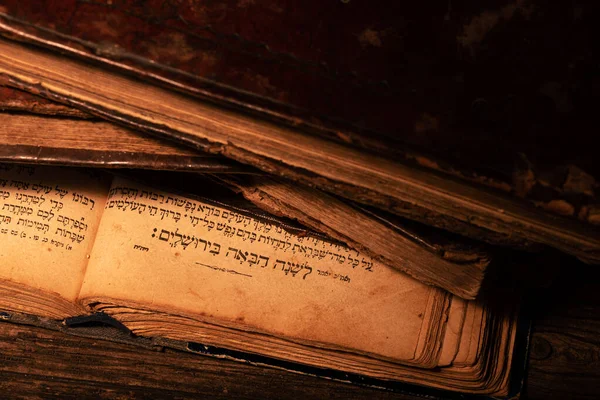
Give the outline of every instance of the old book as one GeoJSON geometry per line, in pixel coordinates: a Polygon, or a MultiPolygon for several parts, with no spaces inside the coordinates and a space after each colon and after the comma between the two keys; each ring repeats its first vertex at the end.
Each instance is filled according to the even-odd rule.
{"type": "Polygon", "coordinates": [[[439,230],[402,220],[392,225],[365,213],[341,199],[316,189],[291,183],[265,174],[221,157],[202,153],[105,122],[91,119],[79,119],[56,117],[56,106],[50,115],[14,114],[0,113],[0,161],[43,164],[90,166],[108,168],[142,168],[148,170],[165,170],[195,172],[215,175],[235,190],[239,190],[253,203],[271,213],[297,220],[318,231],[325,231],[332,237],[377,259],[390,267],[399,269],[425,283],[441,287],[463,298],[473,299],[479,291],[492,257],[489,251],[480,244],[466,239],[450,236],[439,230]]]}
{"type": "Polygon", "coordinates": [[[2,164],[0,175],[0,238],[0,309],[6,312],[20,312],[58,320],[98,312],[107,314],[141,337],[160,337],[221,348],[386,381],[398,381],[461,392],[499,395],[507,395],[517,326],[515,303],[485,295],[479,301],[466,301],[434,287],[423,284],[325,236],[259,212],[254,212],[209,196],[215,192],[196,187],[197,195],[161,190],[124,177],[114,177],[87,170],[2,164]]]}
{"type": "MultiPolygon", "coordinates": [[[[491,3],[468,3],[459,7],[443,3],[368,4],[360,2],[303,2],[301,7],[273,2],[196,4],[159,1],[145,4],[124,0],[109,3],[78,0],[58,5],[55,0],[40,0],[31,5],[15,0],[3,0],[0,12],[0,29],[3,35],[36,44],[97,64],[135,74],[138,78],[172,87],[187,94],[293,125],[310,128],[314,134],[356,147],[402,158],[423,149],[432,156],[416,160],[420,165],[449,171],[448,164],[461,176],[508,191],[516,189],[519,195],[539,193],[549,186],[560,186],[561,173],[552,173],[552,168],[571,163],[597,177],[599,172],[594,149],[584,145],[595,122],[593,111],[597,95],[591,80],[598,51],[590,37],[596,37],[595,4],[517,3],[507,0],[491,3]],[[512,177],[529,169],[516,169],[521,153],[537,167],[533,176],[512,177]]],[[[560,194],[576,210],[586,197],[566,186],[560,194]]]]}
{"type": "MultiPolygon", "coordinates": [[[[273,173],[366,205],[468,236],[498,244],[521,245],[532,242],[554,247],[591,263],[597,262],[600,248],[600,237],[596,229],[579,221],[550,215],[502,193],[493,192],[467,182],[419,168],[314,135],[301,129],[195,99],[99,68],[3,40],[1,47],[0,69],[6,84],[36,93],[54,100],[71,104],[105,118],[164,137],[168,137],[214,154],[221,154],[269,173],[273,173]]],[[[14,30],[11,34],[27,39],[14,30]]]]}

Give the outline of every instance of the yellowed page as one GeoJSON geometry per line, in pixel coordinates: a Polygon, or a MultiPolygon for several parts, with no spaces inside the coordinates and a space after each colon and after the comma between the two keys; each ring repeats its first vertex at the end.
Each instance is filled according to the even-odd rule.
{"type": "Polygon", "coordinates": [[[446,326],[446,330],[444,336],[442,351],[438,363],[438,367],[451,365],[458,352],[459,347],[465,322],[465,317],[468,301],[454,296],[452,301],[448,316],[448,320],[446,326]]]}
{"type": "Polygon", "coordinates": [[[23,166],[10,164],[0,164],[0,280],[6,280],[32,288],[56,293],[65,299],[74,302],[77,298],[82,282],[85,269],[102,213],[108,191],[109,179],[88,173],[83,170],[68,168],[23,166]]]}
{"type": "Polygon", "coordinates": [[[117,177],[110,192],[80,296],[81,301],[88,304],[101,301],[199,317],[295,340],[353,349],[399,360],[413,359],[423,320],[427,315],[428,298],[437,290],[424,285],[401,273],[386,267],[348,248],[310,236],[302,237],[265,220],[213,204],[152,189],[117,177]]]}

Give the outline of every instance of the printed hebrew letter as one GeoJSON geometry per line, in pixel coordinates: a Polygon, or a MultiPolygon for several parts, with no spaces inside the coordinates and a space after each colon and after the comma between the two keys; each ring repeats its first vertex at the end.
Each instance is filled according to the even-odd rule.
{"type": "Polygon", "coordinates": [[[308,272],[304,274],[303,279],[306,279],[306,276],[311,274],[313,270],[310,266],[306,265],[305,265],[302,267],[306,270],[308,270],[308,272]]]}
{"type": "Polygon", "coordinates": [[[159,236],[159,240],[166,241],[168,242],[169,240],[170,235],[170,231],[169,231],[162,229],[160,234],[159,236]]]}
{"type": "Polygon", "coordinates": [[[264,256],[259,256],[259,263],[260,265],[260,260],[264,260],[265,261],[264,265],[260,266],[263,268],[267,267],[268,265],[269,258],[264,256]]]}
{"type": "Polygon", "coordinates": [[[226,257],[229,256],[230,251],[231,251],[235,254],[233,255],[237,254],[238,250],[239,249],[235,248],[229,247],[227,253],[226,252],[226,257]]]}
{"type": "Polygon", "coordinates": [[[209,251],[214,255],[218,255],[220,252],[221,247],[220,244],[216,243],[213,243],[213,247],[214,245],[216,248],[209,251]]]}
{"type": "Polygon", "coordinates": [[[276,260],[275,264],[274,262],[274,268],[272,269],[276,269],[279,263],[280,264],[281,262],[282,268],[283,271],[285,269],[285,265],[286,265],[285,261],[280,260],[276,260]]]}

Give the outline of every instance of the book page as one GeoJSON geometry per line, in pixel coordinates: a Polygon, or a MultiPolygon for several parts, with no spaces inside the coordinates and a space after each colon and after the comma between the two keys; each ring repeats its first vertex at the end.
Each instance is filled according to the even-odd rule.
{"type": "Polygon", "coordinates": [[[148,309],[221,321],[224,325],[266,333],[299,341],[327,344],[400,360],[410,360],[414,357],[421,328],[428,317],[427,302],[436,290],[341,245],[313,236],[307,236],[267,220],[205,200],[185,197],[153,189],[116,177],[111,188],[80,296],[81,301],[88,304],[104,300],[123,305],[132,304],[148,309]]]}
{"type": "Polygon", "coordinates": [[[5,164],[0,164],[0,280],[6,280],[33,288],[57,293],[68,301],[75,301],[80,289],[88,259],[103,210],[110,182],[109,177],[100,175],[81,169],[5,164]]]}

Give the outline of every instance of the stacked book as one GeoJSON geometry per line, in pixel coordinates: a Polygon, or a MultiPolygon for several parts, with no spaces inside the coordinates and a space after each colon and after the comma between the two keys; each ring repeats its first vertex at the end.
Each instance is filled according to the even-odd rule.
{"type": "MultiPolygon", "coordinates": [[[[258,30],[241,37],[210,10],[198,11],[181,4],[155,11],[130,4],[108,5],[83,1],[67,13],[47,5],[28,9],[10,1],[0,9],[0,185],[0,310],[14,321],[64,321],[68,325],[82,318],[109,319],[139,336],[182,344],[189,350],[348,381],[437,396],[445,392],[506,397],[519,394],[528,334],[519,284],[508,278],[507,270],[525,269],[523,254],[553,248],[593,265],[600,262],[599,208],[593,171],[583,156],[578,164],[553,161],[552,169],[527,152],[526,138],[518,149],[498,147],[499,158],[485,161],[438,149],[444,133],[457,128],[420,101],[418,94],[393,91],[394,82],[379,85],[324,62],[308,62],[317,50],[267,35],[259,47],[258,30]],[[498,169],[509,153],[515,155],[515,163],[498,169]]],[[[370,14],[340,29],[338,40],[362,31],[354,47],[349,44],[332,61],[381,47],[374,55],[398,57],[398,47],[382,45],[382,37],[397,31],[367,28],[374,21],[398,28],[393,18],[370,14]]],[[[364,75],[394,76],[399,66],[356,60],[364,75]]],[[[282,30],[281,20],[255,5],[251,14],[282,30]]],[[[409,70],[411,78],[427,93],[428,71],[409,70]]],[[[310,12],[284,16],[290,24],[310,21],[310,12]]],[[[458,42],[474,51],[476,43],[467,28],[458,42]]],[[[340,13],[360,13],[360,5],[341,3],[340,13]]],[[[226,21],[239,21],[241,9],[228,9],[226,21]]],[[[530,9],[512,7],[511,14],[531,15],[530,9]]],[[[486,100],[477,99],[473,109],[488,107],[486,100]]]]}

